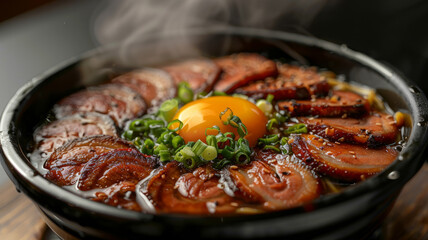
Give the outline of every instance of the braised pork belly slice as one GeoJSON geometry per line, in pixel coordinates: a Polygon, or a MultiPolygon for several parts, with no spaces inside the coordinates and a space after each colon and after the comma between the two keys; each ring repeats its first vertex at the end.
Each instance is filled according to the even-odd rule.
{"type": "Polygon", "coordinates": [[[157,167],[158,161],[155,157],[146,155],[141,153],[137,150],[131,148],[127,149],[115,149],[105,153],[92,157],[84,166],[81,171],[77,186],[81,190],[85,191],[97,188],[104,188],[123,181],[131,182],[135,184],[149,175],[152,170],[157,167]]]}
{"type": "Polygon", "coordinates": [[[367,100],[359,95],[355,93],[347,91],[333,91],[331,95],[325,98],[321,98],[309,100],[303,100],[281,101],[277,103],[279,110],[287,110],[291,116],[307,116],[330,117],[360,117],[365,115],[370,111],[370,106],[367,100]]]}
{"type": "Polygon", "coordinates": [[[389,146],[385,146],[373,149],[364,146],[341,143],[334,143],[317,136],[308,134],[292,135],[291,146],[292,150],[296,157],[300,159],[320,173],[343,181],[358,182],[378,173],[394,161],[398,155],[398,151],[394,148],[389,146]]]}
{"type": "Polygon", "coordinates": [[[187,82],[193,90],[197,93],[204,92],[202,91],[208,92],[211,90],[214,84],[217,80],[221,71],[219,67],[210,59],[200,58],[202,59],[192,59],[181,62],[175,63],[162,68],[169,73],[172,77],[176,85],[182,82],[187,82]]]}
{"type": "Polygon", "coordinates": [[[176,162],[169,162],[164,168],[151,178],[147,185],[147,188],[143,191],[158,213],[177,213],[205,215],[216,214],[226,214],[235,212],[238,206],[237,200],[227,194],[220,186],[220,178],[214,169],[208,166],[202,166],[190,172],[184,169],[176,162]]]}
{"type": "Polygon", "coordinates": [[[131,210],[140,211],[141,209],[136,200],[136,196],[135,192],[137,183],[147,177],[158,165],[158,159],[152,156],[145,155],[134,149],[116,149],[93,157],[83,166],[77,185],[77,189],[84,191],[95,190],[94,197],[91,198],[92,200],[105,203],[114,206],[131,210]]]}
{"type": "Polygon", "coordinates": [[[258,54],[252,53],[240,53],[215,59],[214,60],[217,65],[221,68],[223,72],[214,87],[214,90],[229,93],[233,92],[234,90],[251,82],[269,77],[273,77],[277,75],[277,68],[275,62],[264,57],[258,54]]]}
{"type": "Polygon", "coordinates": [[[101,135],[73,139],[64,145],[56,149],[46,161],[44,166],[48,171],[45,177],[60,186],[72,185],[77,181],[80,175],[80,171],[89,160],[94,157],[113,150],[114,149],[123,149],[134,148],[131,144],[117,137],[101,135]]]}
{"type": "Polygon", "coordinates": [[[98,135],[104,135],[117,136],[117,131],[113,120],[109,116],[95,113],[82,113],[73,115],[60,119],[54,121],[42,126],[35,131],[34,136],[36,146],[36,150],[41,157],[45,158],[49,157],[54,150],[63,145],[68,141],[75,138],[98,135]]]}
{"type": "Polygon", "coordinates": [[[111,82],[121,84],[130,88],[131,88],[140,94],[140,95],[145,101],[149,107],[154,107],[159,106],[162,102],[166,100],[174,97],[176,91],[174,82],[171,76],[165,71],[160,69],[148,68],[144,68],[142,69],[136,70],[119,76],[111,80],[111,82]]]}
{"type": "Polygon", "coordinates": [[[372,112],[371,114],[359,119],[351,118],[312,118],[302,117],[298,118],[299,122],[305,123],[309,131],[316,135],[329,139],[331,141],[340,143],[345,142],[355,144],[365,145],[369,147],[376,147],[382,145],[394,143],[396,141],[398,134],[398,128],[392,115],[378,112],[372,112]]]}
{"type": "Polygon", "coordinates": [[[318,180],[313,174],[305,165],[292,160],[292,157],[270,151],[266,151],[256,150],[254,159],[249,165],[237,167],[229,167],[230,176],[237,188],[236,196],[243,199],[247,202],[259,203],[265,210],[274,210],[290,208],[307,203],[320,196],[321,190],[321,185],[318,180]]]}
{"type": "Polygon", "coordinates": [[[309,99],[313,96],[324,96],[328,94],[330,87],[325,77],[323,77],[313,68],[307,68],[285,64],[278,64],[278,77],[274,78],[268,78],[263,80],[259,80],[237,89],[236,92],[252,97],[259,98],[266,98],[268,94],[272,94],[275,100],[294,99],[309,99]]]}
{"type": "Polygon", "coordinates": [[[140,211],[142,210],[136,200],[136,185],[134,182],[124,181],[119,182],[103,189],[99,189],[95,192],[93,197],[90,197],[91,200],[124,209],[136,211],[140,211]]]}
{"type": "Polygon", "coordinates": [[[86,88],[68,96],[59,101],[54,107],[54,111],[56,118],[60,119],[77,113],[94,112],[109,115],[119,127],[123,127],[126,120],[132,119],[142,115],[146,110],[146,105],[144,101],[137,92],[129,88],[119,84],[106,84],[98,86],[86,88]]]}

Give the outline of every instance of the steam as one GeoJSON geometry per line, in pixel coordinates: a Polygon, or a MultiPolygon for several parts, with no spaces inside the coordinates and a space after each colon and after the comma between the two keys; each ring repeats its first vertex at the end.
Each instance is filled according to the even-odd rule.
{"type": "MultiPolygon", "coordinates": [[[[95,20],[95,36],[101,45],[119,43],[123,46],[122,56],[129,59],[136,51],[134,47],[146,37],[165,36],[173,32],[177,35],[185,36],[190,30],[219,27],[238,27],[287,30],[291,28],[298,29],[305,29],[326,2],[326,0],[291,1],[287,0],[143,0],[124,0],[122,1],[111,1],[110,5],[103,9],[95,20]]],[[[198,55],[198,50],[195,46],[195,39],[181,39],[179,43],[172,41],[167,44],[154,46],[157,48],[162,47],[162,49],[156,49],[144,50],[146,55],[161,51],[167,53],[172,51],[194,55],[198,55]]],[[[139,53],[141,57],[145,53],[139,53]]]]}

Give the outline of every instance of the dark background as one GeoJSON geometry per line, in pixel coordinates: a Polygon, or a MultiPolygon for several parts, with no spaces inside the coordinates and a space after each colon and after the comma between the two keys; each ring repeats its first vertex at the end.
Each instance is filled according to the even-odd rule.
{"type": "Polygon", "coordinates": [[[0,22],[14,17],[29,11],[47,3],[54,1],[55,0],[15,0],[13,1],[5,1],[3,2],[1,7],[0,8],[0,22]]]}
{"type": "MultiPolygon", "coordinates": [[[[279,30],[290,30],[290,26],[295,31],[320,38],[340,44],[345,44],[350,48],[364,53],[394,68],[421,87],[425,93],[428,93],[428,34],[428,1],[420,0],[359,0],[319,0],[322,7],[306,26],[300,26],[294,22],[296,16],[290,15],[282,16],[268,27],[279,30]]],[[[0,110],[3,110],[9,100],[18,89],[34,77],[65,60],[78,55],[99,45],[94,35],[94,17],[111,1],[91,0],[72,1],[68,0],[16,0],[14,1],[3,1],[0,7],[0,110]]],[[[234,22],[231,18],[230,25],[242,25],[246,20],[234,22]]],[[[287,1],[271,0],[269,4],[283,4],[287,1]]],[[[0,183],[8,178],[0,171],[0,183]]],[[[305,17],[303,13],[293,13],[300,18],[305,17]]],[[[161,17],[168,18],[170,14],[161,17]]],[[[308,3],[307,8],[313,7],[308,3]]],[[[240,9],[234,9],[237,13],[240,9]]]]}
{"type": "Polygon", "coordinates": [[[402,72],[408,78],[417,82],[426,94],[428,90],[428,44],[428,1],[422,0],[375,0],[371,1],[363,0],[361,1],[331,1],[335,3],[327,6],[322,10],[308,30],[316,36],[338,43],[345,44],[352,49],[362,52],[374,58],[390,65],[402,72]]]}
{"type": "MultiPolygon", "coordinates": [[[[340,44],[345,44],[350,48],[362,52],[395,68],[414,81],[426,92],[428,92],[428,84],[424,77],[428,74],[428,1],[420,0],[362,0],[358,1],[350,0],[334,0],[332,1],[323,1],[322,7],[310,24],[302,27],[298,32],[314,36],[340,44]]],[[[60,12],[66,10],[74,9],[76,14],[71,23],[81,28],[87,35],[80,38],[89,39],[90,44],[99,45],[92,37],[91,21],[99,8],[111,2],[94,0],[69,2],[71,1],[39,0],[16,0],[14,1],[5,1],[0,8],[0,26],[16,22],[19,16],[34,12],[41,13],[40,7],[45,9],[51,7],[51,10],[60,12]],[[79,14],[85,17],[82,19],[78,19],[79,14]]],[[[290,25],[294,25],[292,17],[284,16],[271,27],[280,30],[290,30],[290,25]]],[[[50,12],[43,12],[52,21],[59,21],[63,19],[50,12]]],[[[30,19],[34,21],[42,21],[43,17],[37,16],[30,19]]],[[[277,1],[273,4],[281,5],[284,1],[277,1]]],[[[63,42],[65,46],[71,42],[63,42]]],[[[232,21],[231,24],[240,25],[232,21]]]]}

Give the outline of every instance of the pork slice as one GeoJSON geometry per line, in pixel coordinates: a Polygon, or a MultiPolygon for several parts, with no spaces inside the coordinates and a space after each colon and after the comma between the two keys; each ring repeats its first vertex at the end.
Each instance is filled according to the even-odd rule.
{"type": "Polygon", "coordinates": [[[273,210],[284,209],[298,206],[309,202],[318,197],[321,192],[321,185],[316,177],[305,165],[300,163],[285,155],[271,151],[260,150],[256,150],[254,160],[246,166],[238,168],[229,168],[230,174],[238,189],[235,194],[239,197],[244,199],[248,202],[257,202],[263,206],[266,210],[273,210]]]}
{"type": "Polygon", "coordinates": [[[313,118],[301,117],[297,119],[301,122],[305,123],[309,131],[316,135],[321,136],[335,142],[343,142],[364,145],[372,148],[383,145],[394,143],[398,135],[398,127],[394,120],[393,116],[384,113],[374,112],[360,119],[350,118],[313,118]]]}
{"type": "Polygon", "coordinates": [[[310,99],[312,95],[319,96],[324,96],[328,94],[330,87],[325,77],[323,77],[313,68],[307,68],[285,64],[278,64],[278,77],[274,78],[268,78],[263,80],[259,80],[237,89],[235,92],[257,98],[266,98],[269,94],[273,95],[275,100],[294,99],[310,99]]]}
{"type": "Polygon", "coordinates": [[[134,182],[126,181],[121,181],[110,186],[102,189],[98,189],[93,195],[95,196],[89,198],[93,201],[100,202],[112,206],[124,209],[136,211],[141,211],[141,208],[136,200],[136,185],[134,182]]]}
{"type": "Polygon", "coordinates": [[[80,171],[89,160],[94,157],[113,150],[114,149],[122,149],[135,148],[129,143],[119,138],[105,135],[98,135],[94,136],[73,139],[62,146],[56,149],[46,161],[44,166],[48,171],[45,177],[60,186],[73,185],[80,176],[80,171]]]}
{"type": "Polygon", "coordinates": [[[380,172],[395,160],[398,155],[398,151],[394,148],[390,146],[384,146],[376,149],[372,149],[364,146],[355,145],[343,143],[338,144],[329,141],[317,136],[308,134],[293,135],[291,144],[292,150],[296,157],[300,159],[320,173],[343,181],[357,182],[365,179],[380,172]]]}
{"type": "Polygon", "coordinates": [[[160,69],[150,68],[145,68],[137,70],[119,76],[111,80],[114,83],[121,84],[133,89],[140,94],[140,95],[145,101],[149,107],[158,107],[162,102],[175,96],[175,85],[173,80],[171,76],[165,71],[160,69]]]}
{"type": "Polygon", "coordinates": [[[63,145],[68,141],[77,138],[98,135],[104,135],[117,136],[117,131],[113,120],[107,115],[89,112],[87,113],[76,114],[56,120],[40,127],[34,132],[34,138],[36,146],[35,150],[44,159],[48,158],[54,150],[63,145]]]}
{"type": "Polygon", "coordinates": [[[325,98],[321,98],[309,100],[301,100],[285,101],[281,101],[277,103],[279,109],[288,111],[291,116],[307,116],[330,117],[355,117],[357,118],[368,114],[370,110],[370,106],[367,100],[361,96],[355,93],[348,91],[333,91],[331,96],[325,98]]]}
{"type": "Polygon", "coordinates": [[[150,174],[158,164],[158,160],[154,157],[143,154],[132,148],[126,149],[115,149],[93,157],[85,164],[81,171],[77,186],[80,190],[85,191],[97,188],[105,188],[124,181],[136,184],[150,174]]]}
{"type": "Polygon", "coordinates": [[[215,59],[214,60],[215,62],[223,71],[220,78],[214,86],[214,90],[221,91],[228,93],[232,92],[239,87],[243,86],[251,82],[269,77],[277,76],[277,68],[275,62],[264,57],[258,54],[252,53],[240,53],[215,59]]]}
{"type": "Polygon", "coordinates": [[[172,77],[176,85],[182,82],[187,82],[190,86],[196,93],[205,92],[209,92],[217,80],[220,74],[220,69],[212,60],[204,58],[197,59],[191,59],[181,62],[175,63],[162,68],[169,73],[172,77]]]}
{"type": "Polygon", "coordinates": [[[144,101],[137,92],[125,86],[118,84],[105,84],[100,86],[90,87],[82,90],[68,96],[59,101],[54,107],[55,116],[59,119],[78,113],[90,112],[94,112],[107,115],[111,117],[119,127],[123,127],[126,121],[137,117],[143,114],[146,110],[146,105],[144,101]]]}
{"type": "Polygon", "coordinates": [[[234,198],[226,194],[224,190],[218,186],[220,178],[217,174],[215,170],[208,166],[199,167],[191,172],[184,169],[176,162],[170,162],[150,180],[144,193],[151,201],[158,213],[172,213],[195,214],[205,215],[218,214],[227,214],[232,213],[236,210],[237,205],[233,204],[234,198]]]}

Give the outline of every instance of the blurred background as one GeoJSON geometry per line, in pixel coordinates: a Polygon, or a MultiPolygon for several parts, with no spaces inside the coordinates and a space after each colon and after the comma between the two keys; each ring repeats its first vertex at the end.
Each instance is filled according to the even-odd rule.
{"type": "MultiPolygon", "coordinates": [[[[396,69],[408,78],[414,81],[427,93],[428,89],[428,82],[425,78],[428,73],[428,32],[425,25],[428,21],[428,1],[418,0],[350,0],[346,1],[334,0],[315,0],[295,1],[273,0],[225,0],[199,1],[191,0],[169,1],[150,0],[140,1],[129,0],[125,1],[75,0],[17,0],[2,2],[0,9],[0,108],[2,110],[18,88],[39,74],[63,61],[103,44],[132,40],[146,34],[154,34],[158,32],[210,25],[253,27],[295,32],[346,45],[350,48],[364,53],[396,69]]],[[[0,183],[8,179],[0,169],[0,183]]]]}

